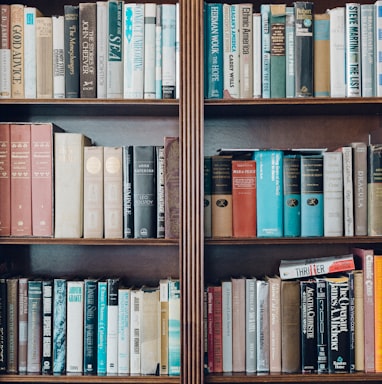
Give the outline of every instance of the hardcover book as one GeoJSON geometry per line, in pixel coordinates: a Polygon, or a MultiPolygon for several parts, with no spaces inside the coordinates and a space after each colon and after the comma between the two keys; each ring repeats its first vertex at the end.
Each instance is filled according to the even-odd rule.
{"type": "Polygon", "coordinates": [[[295,97],[295,58],[294,54],[295,34],[295,23],[294,6],[287,6],[286,9],[285,43],[286,67],[286,97],[295,97]]]}
{"type": "Polygon", "coordinates": [[[118,300],[119,278],[107,278],[107,326],[106,343],[107,347],[106,356],[106,374],[118,374],[118,300]]]}
{"type": "Polygon", "coordinates": [[[134,238],[134,214],[133,191],[133,146],[123,146],[122,148],[123,168],[122,166],[123,178],[123,238],[134,238]]]}
{"type": "Polygon", "coordinates": [[[239,48],[240,50],[239,55],[240,71],[239,69],[240,78],[239,82],[240,88],[240,98],[251,98],[253,94],[253,27],[252,23],[253,5],[250,3],[241,3],[239,6],[239,48]]]}
{"type": "Polygon", "coordinates": [[[67,298],[67,281],[64,279],[55,278],[53,282],[53,294],[54,298],[53,305],[53,374],[64,374],[66,367],[66,320],[67,298]]]}
{"type": "Polygon", "coordinates": [[[176,95],[176,4],[162,4],[162,97],[165,99],[174,99],[176,95]]]}
{"type": "Polygon", "coordinates": [[[155,42],[155,49],[156,53],[155,60],[155,99],[162,99],[162,63],[163,59],[162,54],[162,31],[163,33],[162,26],[162,4],[156,4],[156,11],[155,42]]]}
{"type": "Polygon", "coordinates": [[[215,366],[214,343],[214,329],[215,325],[214,318],[214,286],[209,286],[211,287],[207,287],[207,354],[208,352],[207,361],[207,368],[209,373],[215,373],[215,366]]]}
{"type": "Polygon", "coordinates": [[[374,4],[361,4],[360,8],[361,10],[360,14],[361,19],[360,23],[361,29],[361,79],[361,93],[363,97],[371,97],[376,96],[375,65],[375,58],[374,39],[375,17],[375,8],[374,4]]]}
{"type": "Polygon", "coordinates": [[[156,146],[156,162],[157,196],[157,238],[165,238],[165,220],[166,216],[165,211],[165,200],[166,196],[165,179],[165,150],[164,146],[156,146]]]}
{"type": "Polygon", "coordinates": [[[254,278],[246,278],[246,291],[245,295],[246,299],[246,373],[255,373],[257,370],[257,300],[257,279],[253,277],[254,278]]]}
{"type": "Polygon", "coordinates": [[[18,372],[25,374],[27,371],[27,354],[28,332],[28,278],[21,277],[19,278],[18,295],[18,354],[18,372]]]}
{"type": "Polygon", "coordinates": [[[270,4],[260,4],[261,19],[262,29],[261,28],[262,42],[262,98],[270,98],[271,77],[270,76],[270,52],[271,48],[270,31],[270,4]]]}
{"type": "Polygon", "coordinates": [[[214,372],[223,372],[223,356],[222,333],[222,289],[221,285],[219,286],[212,287],[212,295],[213,307],[212,316],[213,328],[212,341],[213,347],[211,351],[213,352],[213,362],[214,372]]]}
{"type": "Polygon", "coordinates": [[[273,277],[265,277],[269,285],[269,347],[270,351],[269,362],[269,372],[281,372],[281,280],[278,275],[273,277]]]}
{"type": "Polygon", "coordinates": [[[161,337],[160,344],[161,349],[160,358],[160,374],[167,375],[168,373],[168,339],[169,325],[168,321],[169,317],[168,309],[168,305],[169,294],[168,289],[169,279],[162,279],[159,281],[160,297],[160,339],[161,337]]]}
{"type": "Polygon", "coordinates": [[[118,291],[118,374],[130,374],[130,322],[130,300],[131,294],[129,288],[120,287],[118,291]]]}
{"type": "Polygon", "coordinates": [[[180,285],[180,281],[175,279],[170,279],[169,282],[169,349],[168,366],[169,376],[179,376],[181,372],[181,320],[180,306],[181,298],[180,285]]]}
{"type": "Polygon", "coordinates": [[[257,372],[269,372],[270,366],[270,352],[269,313],[269,281],[257,279],[257,290],[256,288],[257,295],[256,301],[257,305],[256,315],[257,331],[257,343],[256,347],[257,353],[257,372]]]}
{"type": "Polygon", "coordinates": [[[10,37],[11,59],[11,92],[12,98],[16,98],[21,99],[25,97],[24,87],[25,79],[24,56],[24,5],[20,4],[10,4],[10,37]]]}
{"type": "Polygon", "coordinates": [[[143,98],[148,99],[155,99],[156,95],[155,73],[156,53],[155,45],[156,43],[156,3],[145,3],[144,6],[144,75],[144,87],[143,98]]]}
{"type": "Polygon", "coordinates": [[[355,371],[365,371],[365,324],[364,317],[365,313],[364,308],[364,276],[365,272],[361,269],[353,271],[354,279],[354,305],[355,309],[354,318],[354,327],[355,349],[354,354],[355,362],[355,371]]]}
{"type": "Polygon", "coordinates": [[[130,336],[130,374],[141,374],[141,317],[140,313],[142,302],[142,291],[139,289],[131,289],[131,308],[130,315],[131,319],[130,336]]]}
{"type": "Polygon", "coordinates": [[[97,46],[96,53],[97,83],[96,89],[97,91],[97,98],[107,98],[107,72],[108,38],[108,6],[109,6],[107,1],[96,1],[97,7],[96,34],[97,46]]]}
{"type": "Polygon", "coordinates": [[[245,348],[242,348],[245,344],[245,278],[232,278],[232,350],[233,350],[232,357],[232,372],[245,372],[245,348]]]}
{"type": "Polygon", "coordinates": [[[65,55],[64,38],[64,18],[63,14],[58,16],[52,16],[52,32],[53,72],[53,98],[58,98],[60,99],[65,98],[65,66],[64,59],[65,55]]]}
{"type": "Polygon", "coordinates": [[[6,4],[0,4],[0,61],[2,64],[2,70],[0,76],[0,98],[11,98],[11,53],[10,36],[11,32],[10,25],[10,5],[6,4]]]}
{"type": "Polygon", "coordinates": [[[107,347],[107,328],[108,324],[107,309],[107,289],[108,289],[106,281],[98,281],[98,323],[97,346],[97,375],[105,375],[107,363],[106,359],[107,347]]]}
{"type": "Polygon", "coordinates": [[[326,282],[324,278],[316,278],[316,300],[317,312],[315,317],[316,321],[317,347],[317,373],[329,373],[328,360],[328,339],[329,335],[328,324],[328,306],[327,287],[326,282]]]}
{"type": "Polygon", "coordinates": [[[253,94],[252,98],[260,98],[262,95],[262,72],[261,68],[262,64],[261,41],[261,13],[254,13],[253,16],[252,27],[253,25],[253,94]]]}
{"type": "Polygon", "coordinates": [[[43,374],[51,374],[53,371],[53,347],[52,349],[53,341],[52,333],[53,323],[53,280],[43,280],[42,283],[42,365],[41,369],[43,374]]]}
{"type": "Polygon", "coordinates": [[[233,331],[232,326],[232,281],[223,281],[222,284],[222,345],[223,351],[222,355],[223,359],[223,372],[232,372],[233,347],[232,332],[233,331]]]}
{"type": "Polygon", "coordinates": [[[0,204],[0,236],[10,236],[11,232],[11,171],[11,164],[10,155],[11,151],[10,138],[10,124],[0,124],[0,189],[2,193],[0,204]]]}
{"type": "Polygon", "coordinates": [[[7,372],[12,374],[18,373],[18,335],[19,331],[18,312],[18,278],[6,278],[6,290],[7,294],[6,305],[6,309],[7,333],[5,338],[6,342],[6,350],[7,372]]]}
{"type": "Polygon", "coordinates": [[[382,256],[376,253],[374,256],[374,285],[375,293],[374,312],[375,316],[374,320],[375,328],[374,326],[375,338],[375,354],[374,358],[375,368],[375,372],[382,372],[382,339],[381,335],[382,325],[382,307],[381,303],[382,279],[382,256]]]}
{"type": "Polygon", "coordinates": [[[6,341],[7,333],[7,287],[6,278],[0,278],[0,330],[4,337],[0,339],[0,372],[4,374],[7,370],[7,350],[6,352],[7,344],[7,339],[6,341]]]}
{"type": "Polygon", "coordinates": [[[344,236],[354,236],[354,208],[353,179],[353,151],[351,146],[343,146],[338,150],[342,152],[343,162],[343,188],[344,210],[344,236]]]}

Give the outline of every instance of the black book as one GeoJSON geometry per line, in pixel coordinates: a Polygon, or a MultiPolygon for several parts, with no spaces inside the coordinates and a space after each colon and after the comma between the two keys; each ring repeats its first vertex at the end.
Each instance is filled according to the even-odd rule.
{"type": "Polygon", "coordinates": [[[53,280],[44,280],[42,283],[42,314],[43,318],[42,325],[43,345],[42,350],[42,366],[41,366],[43,374],[51,374],[53,371],[53,350],[52,346],[53,340],[52,341],[53,317],[53,280]]]}
{"type": "Polygon", "coordinates": [[[125,146],[122,148],[123,162],[123,238],[134,238],[134,217],[133,194],[133,146],[125,146]]]}
{"type": "Polygon", "coordinates": [[[316,278],[316,287],[317,313],[316,317],[317,335],[317,369],[318,373],[328,373],[328,319],[327,292],[327,288],[325,279],[321,278],[316,278]]]}
{"type": "Polygon", "coordinates": [[[5,278],[0,278],[0,373],[5,373],[7,369],[7,349],[6,351],[7,345],[7,283],[5,278]]]}

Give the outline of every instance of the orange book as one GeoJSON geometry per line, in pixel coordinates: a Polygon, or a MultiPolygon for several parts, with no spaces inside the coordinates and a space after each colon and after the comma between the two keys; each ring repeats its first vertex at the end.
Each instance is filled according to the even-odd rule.
{"type": "Polygon", "coordinates": [[[374,313],[375,317],[374,321],[375,327],[374,331],[375,339],[375,372],[382,372],[382,255],[374,255],[374,296],[374,313]]]}
{"type": "Polygon", "coordinates": [[[233,237],[256,237],[256,162],[253,160],[232,160],[232,185],[233,217],[233,237]]]}

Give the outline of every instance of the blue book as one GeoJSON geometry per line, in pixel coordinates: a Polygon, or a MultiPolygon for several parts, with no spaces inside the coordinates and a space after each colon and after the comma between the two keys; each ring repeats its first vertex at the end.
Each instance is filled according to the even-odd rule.
{"type": "Polygon", "coordinates": [[[283,236],[283,152],[280,150],[259,150],[254,153],[254,158],[257,163],[257,180],[256,184],[257,192],[257,237],[279,237],[283,236]]]}
{"type": "Polygon", "coordinates": [[[206,8],[205,22],[206,24],[206,67],[207,69],[205,81],[207,85],[207,99],[219,99],[223,98],[223,5],[218,3],[207,3],[206,8]]]}
{"type": "Polygon", "coordinates": [[[53,284],[53,295],[54,299],[53,304],[53,374],[60,374],[65,373],[66,365],[66,292],[67,283],[65,279],[54,279],[53,284]]]}
{"type": "Polygon", "coordinates": [[[179,376],[181,368],[181,355],[180,332],[181,329],[180,324],[180,281],[169,279],[169,301],[168,305],[169,309],[169,319],[168,360],[168,374],[171,376],[179,376]]]}
{"type": "Polygon", "coordinates": [[[262,25],[262,94],[263,98],[270,98],[270,86],[271,84],[270,71],[271,52],[270,54],[271,47],[270,26],[270,4],[262,4],[260,8],[262,25]]]}
{"type": "Polygon", "coordinates": [[[307,237],[312,236],[323,236],[324,232],[323,185],[323,155],[312,155],[310,156],[302,156],[301,159],[301,236],[307,237]]]}
{"type": "Polygon", "coordinates": [[[99,281],[98,284],[98,325],[97,348],[97,375],[105,375],[106,371],[107,359],[106,360],[107,350],[107,281],[99,281]]]}
{"type": "Polygon", "coordinates": [[[301,164],[300,155],[284,155],[283,166],[283,181],[284,203],[284,236],[289,237],[297,237],[301,235],[301,164]]]}

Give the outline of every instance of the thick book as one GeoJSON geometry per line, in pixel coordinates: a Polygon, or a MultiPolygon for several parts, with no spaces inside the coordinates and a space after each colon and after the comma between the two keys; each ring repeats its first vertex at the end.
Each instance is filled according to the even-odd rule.
{"type": "Polygon", "coordinates": [[[211,200],[212,205],[211,209],[212,219],[212,237],[232,237],[232,178],[232,156],[212,156],[211,171],[212,184],[211,187],[211,200]]]}
{"type": "Polygon", "coordinates": [[[239,52],[239,68],[240,80],[239,78],[240,94],[240,98],[251,98],[253,94],[253,20],[252,16],[253,12],[253,5],[250,3],[241,3],[238,8],[239,12],[239,28],[238,43],[240,51],[239,52]]]}
{"type": "Polygon", "coordinates": [[[284,236],[289,237],[297,237],[301,235],[301,164],[300,155],[285,154],[283,164],[283,209],[284,231],[284,236]]]}
{"type": "Polygon", "coordinates": [[[180,281],[176,279],[170,279],[169,282],[169,343],[168,368],[169,376],[179,376],[181,373],[181,319],[180,306],[181,302],[180,281]]]}
{"type": "Polygon", "coordinates": [[[67,281],[63,278],[55,278],[53,281],[53,298],[54,296],[53,306],[53,374],[63,374],[66,369],[66,320],[67,298],[67,281]]]}
{"type": "Polygon", "coordinates": [[[130,302],[131,294],[129,288],[120,287],[118,290],[118,374],[129,374],[130,372],[130,307],[130,302]]]}
{"type": "Polygon", "coordinates": [[[122,147],[104,147],[104,154],[103,158],[104,162],[103,168],[104,172],[103,182],[104,180],[104,238],[123,238],[123,209],[122,164],[122,147]]]}
{"type": "Polygon", "coordinates": [[[165,208],[166,205],[165,200],[165,164],[165,150],[164,146],[158,145],[156,148],[156,179],[157,193],[157,225],[156,223],[157,231],[157,238],[165,238],[165,217],[166,219],[165,208]]]}
{"type": "Polygon", "coordinates": [[[32,236],[32,201],[31,178],[31,141],[30,124],[10,124],[10,139],[11,153],[10,152],[11,163],[11,236],[32,236]]]}
{"type": "Polygon", "coordinates": [[[156,22],[157,8],[155,3],[145,3],[144,6],[144,73],[144,88],[143,97],[146,99],[155,99],[156,97],[155,69],[156,59],[156,51],[155,47],[156,41],[156,22]]]}
{"type": "Polygon", "coordinates": [[[155,153],[155,146],[134,146],[133,153],[133,183],[134,221],[134,238],[155,238],[157,230],[156,225],[156,208],[157,204],[156,197],[156,167],[155,162],[156,158],[155,153]]]}
{"type": "Polygon", "coordinates": [[[368,149],[367,187],[368,193],[367,201],[368,209],[367,213],[368,221],[368,236],[377,236],[382,235],[382,145],[378,144],[369,144],[368,149]]]}
{"type": "Polygon", "coordinates": [[[246,304],[246,312],[245,314],[246,320],[246,373],[255,373],[257,370],[257,307],[257,279],[254,277],[246,279],[246,290],[245,294],[246,304]]]}
{"type": "Polygon", "coordinates": [[[21,99],[25,97],[24,86],[25,78],[24,55],[24,5],[20,4],[10,4],[10,37],[11,59],[11,92],[12,98],[16,98],[21,99]]]}
{"type": "Polygon", "coordinates": [[[262,62],[262,98],[270,98],[271,77],[270,76],[270,52],[271,48],[270,35],[270,4],[261,4],[260,8],[261,18],[261,26],[262,46],[261,50],[262,62]]]}
{"type": "Polygon", "coordinates": [[[64,38],[64,15],[58,15],[56,16],[52,16],[52,34],[53,70],[53,98],[58,98],[60,99],[65,98],[65,64],[64,59],[65,55],[64,38]]]}
{"type": "Polygon", "coordinates": [[[0,76],[0,98],[11,98],[11,56],[10,35],[11,31],[10,26],[10,5],[6,4],[0,4],[0,38],[0,61],[2,64],[2,70],[0,76]]]}
{"type": "Polygon", "coordinates": [[[279,237],[283,236],[283,152],[280,150],[259,150],[254,153],[254,158],[258,172],[256,180],[257,206],[257,237],[279,237]]]}
{"type": "Polygon", "coordinates": [[[24,375],[27,371],[27,354],[28,332],[28,278],[24,277],[19,277],[18,296],[18,355],[18,373],[23,373],[24,375]]]}
{"type": "Polygon", "coordinates": [[[53,280],[48,279],[42,281],[42,359],[41,370],[43,374],[51,374],[53,371],[53,337],[52,333],[53,325],[53,302],[54,298],[53,293],[53,280]]]}
{"type": "Polygon", "coordinates": [[[2,123],[0,126],[0,190],[2,191],[1,195],[0,208],[0,236],[10,236],[11,232],[11,171],[11,160],[10,156],[11,152],[10,137],[10,125],[6,123],[2,123]]]}
{"type": "Polygon", "coordinates": [[[65,67],[65,98],[80,98],[80,72],[79,49],[79,5],[64,5],[64,45],[65,53],[64,57],[65,67]]]}
{"type": "Polygon", "coordinates": [[[176,4],[162,4],[162,97],[165,99],[174,99],[176,95],[176,4]]]}
{"type": "Polygon", "coordinates": [[[96,27],[97,25],[96,34],[96,43],[97,47],[96,52],[97,83],[96,87],[97,93],[97,98],[107,98],[107,61],[108,39],[108,1],[97,1],[97,14],[96,27]]]}
{"type": "Polygon", "coordinates": [[[107,346],[106,359],[106,374],[118,374],[118,291],[120,282],[120,278],[107,278],[107,325],[106,342],[107,346]]]}
{"type": "Polygon", "coordinates": [[[317,348],[317,373],[328,373],[329,369],[328,364],[328,320],[327,287],[326,282],[324,278],[315,278],[316,286],[316,314],[315,318],[316,322],[317,348]]]}
{"type": "Polygon", "coordinates": [[[280,277],[284,280],[308,277],[348,271],[355,269],[355,264],[353,254],[347,254],[345,255],[329,256],[325,257],[293,260],[289,259],[281,260],[279,270],[280,277]]]}
{"type": "Polygon", "coordinates": [[[160,299],[160,350],[160,374],[164,375],[168,374],[168,337],[169,325],[168,321],[169,317],[168,308],[169,290],[168,292],[169,284],[169,279],[162,279],[159,281],[160,299]]]}
{"type": "Polygon", "coordinates": [[[361,38],[360,42],[361,46],[361,95],[364,97],[371,97],[376,96],[375,63],[376,54],[374,47],[375,10],[374,4],[361,4],[360,8],[361,10],[360,15],[361,19],[360,23],[361,29],[361,38]]]}
{"type": "Polygon", "coordinates": [[[314,92],[313,85],[314,72],[313,71],[313,47],[314,43],[313,38],[313,20],[314,6],[313,2],[305,1],[298,1],[294,3],[295,11],[295,75],[296,73],[295,82],[295,93],[296,97],[306,97],[313,96],[314,92]]]}
{"type": "Polygon", "coordinates": [[[313,155],[311,156],[305,155],[301,157],[301,236],[305,237],[310,236],[323,236],[324,232],[324,216],[323,175],[323,155],[313,155]]]}
{"type": "Polygon", "coordinates": [[[279,276],[275,276],[269,277],[267,275],[266,279],[269,285],[269,369],[270,373],[281,372],[281,280],[279,276]]]}
{"type": "Polygon", "coordinates": [[[98,311],[98,320],[97,349],[97,375],[106,375],[106,368],[107,364],[106,360],[107,348],[107,328],[108,324],[107,309],[107,281],[98,281],[98,303],[97,307],[98,311]]]}
{"type": "Polygon", "coordinates": [[[204,209],[204,237],[212,237],[212,174],[211,176],[212,170],[212,158],[209,156],[205,156],[204,159],[204,205],[203,203],[204,209]]]}
{"type": "Polygon", "coordinates": [[[232,372],[245,372],[245,348],[242,348],[245,344],[245,279],[244,277],[241,278],[232,278],[232,336],[232,372]]]}
{"type": "Polygon", "coordinates": [[[179,198],[180,188],[180,146],[179,137],[164,137],[164,184],[165,194],[164,198],[165,210],[165,238],[175,239],[179,237],[180,225],[180,202],[179,198]]]}
{"type": "Polygon", "coordinates": [[[262,279],[258,279],[256,293],[257,293],[256,302],[257,306],[256,311],[257,335],[257,342],[256,346],[257,354],[257,359],[256,363],[257,367],[257,372],[269,372],[270,366],[270,352],[269,313],[269,282],[262,279]]]}
{"type": "Polygon", "coordinates": [[[90,144],[90,140],[82,134],[78,133],[73,133],[59,132],[54,134],[55,168],[55,238],[81,238],[83,234],[83,160],[84,147],[90,144]]]}
{"type": "Polygon", "coordinates": [[[257,232],[256,223],[256,162],[253,160],[232,160],[232,208],[233,230],[233,237],[256,237],[257,232]]]}
{"type": "Polygon", "coordinates": [[[6,348],[7,372],[12,374],[18,373],[18,335],[19,331],[18,312],[18,278],[6,278],[6,289],[7,295],[6,306],[7,304],[6,313],[7,328],[6,341],[6,348]]]}
{"type": "Polygon", "coordinates": [[[97,23],[97,7],[96,3],[79,3],[79,37],[80,81],[80,98],[95,98],[97,95],[97,77],[96,79],[97,71],[97,23]]]}
{"type": "Polygon", "coordinates": [[[104,232],[104,210],[103,206],[104,190],[104,148],[101,146],[88,146],[84,148],[84,192],[83,196],[84,214],[83,221],[84,219],[84,238],[103,238],[104,232]]]}
{"type": "Polygon", "coordinates": [[[122,168],[123,176],[123,238],[134,238],[134,217],[133,194],[133,149],[132,145],[122,146],[122,154],[123,164],[122,168]]]}

